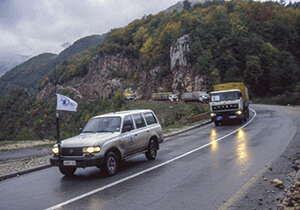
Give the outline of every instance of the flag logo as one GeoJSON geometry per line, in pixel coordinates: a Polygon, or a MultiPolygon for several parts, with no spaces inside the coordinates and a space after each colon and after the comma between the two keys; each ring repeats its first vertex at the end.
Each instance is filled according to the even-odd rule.
{"type": "Polygon", "coordinates": [[[57,110],[70,111],[74,111],[76,112],[78,104],[76,102],[69,98],[63,95],[57,94],[57,110]]]}

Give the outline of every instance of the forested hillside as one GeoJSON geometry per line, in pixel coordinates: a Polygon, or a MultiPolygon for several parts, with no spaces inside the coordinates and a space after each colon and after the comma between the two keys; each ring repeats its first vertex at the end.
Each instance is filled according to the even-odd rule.
{"type": "Polygon", "coordinates": [[[101,44],[107,34],[102,35],[93,35],[82,38],[76,41],[70,46],[61,52],[57,55],[52,54],[48,53],[44,53],[34,57],[10,70],[4,75],[0,79],[0,96],[3,96],[8,93],[14,89],[19,88],[23,88],[27,90],[31,94],[37,95],[38,89],[41,82],[48,74],[51,70],[55,69],[54,67],[70,57],[90,48],[101,44]]]}
{"type": "Polygon", "coordinates": [[[114,30],[109,34],[108,39],[99,50],[101,55],[121,54],[138,58],[144,68],[149,69],[157,65],[163,66],[161,74],[165,75],[169,73],[169,48],[176,38],[188,33],[191,37],[190,52],[188,56],[190,64],[201,74],[210,79],[211,84],[234,81],[244,81],[250,88],[252,96],[264,97],[285,94],[289,95],[294,92],[300,77],[299,71],[300,51],[300,9],[286,8],[275,3],[245,2],[218,2],[214,3],[211,2],[195,5],[190,11],[186,10],[169,13],[162,13],[139,20],[133,22],[124,28],[114,30]]]}
{"type": "MultiPolygon", "coordinates": [[[[295,103],[295,95],[300,87],[299,81],[300,75],[299,71],[300,49],[300,8],[295,9],[292,5],[286,7],[273,2],[262,3],[258,2],[231,2],[218,1],[198,4],[180,11],[175,10],[167,13],[163,12],[156,15],[151,15],[134,21],[124,28],[114,29],[109,33],[105,42],[98,49],[99,56],[118,55],[138,60],[138,67],[140,71],[149,70],[159,66],[158,78],[162,78],[171,73],[170,64],[170,47],[180,37],[187,34],[191,37],[190,50],[187,56],[190,68],[207,80],[207,90],[211,90],[213,85],[220,82],[241,81],[245,82],[250,89],[251,96],[256,98],[267,97],[279,97],[288,98],[289,103],[295,103]]],[[[87,74],[87,68],[78,68],[82,66],[88,66],[86,58],[80,63],[77,56],[62,65],[60,74],[62,78],[57,79],[62,83],[67,74],[71,81],[73,76],[87,74]]],[[[130,77],[122,72],[117,76],[130,77]]]]}
{"type": "Polygon", "coordinates": [[[45,54],[38,55],[19,65],[4,74],[0,79],[0,96],[2,96],[17,88],[23,88],[27,89],[31,93],[36,93],[40,83],[46,74],[54,67],[53,62],[57,55],[48,53],[43,53],[45,54]]]}
{"type": "Polygon", "coordinates": [[[286,7],[273,2],[217,1],[210,1],[203,4],[185,5],[182,11],[162,12],[155,15],[150,15],[134,21],[124,28],[114,29],[110,31],[101,45],[89,49],[76,54],[64,60],[47,74],[39,85],[38,97],[32,97],[25,89],[20,89],[7,96],[0,98],[0,124],[5,126],[0,127],[0,140],[11,139],[19,136],[34,135],[34,138],[53,138],[55,122],[55,103],[54,84],[59,84],[60,93],[67,95],[79,102],[79,108],[76,114],[63,114],[62,129],[66,136],[71,135],[73,128],[71,122],[76,121],[75,130],[84,124],[92,115],[116,109],[124,109],[124,101],[122,95],[125,89],[133,89],[141,99],[149,99],[152,92],[163,91],[172,91],[180,94],[184,92],[199,90],[212,90],[213,85],[223,82],[243,81],[249,88],[251,100],[260,101],[267,99],[272,103],[283,104],[300,104],[300,8],[295,4],[291,4],[286,7]],[[22,99],[25,105],[21,106],[18,98],[22,99]],[[180,62],[174,59],[180,53],[180,62]],[[13,114],[20,109],[19,115],[13,114]]]}

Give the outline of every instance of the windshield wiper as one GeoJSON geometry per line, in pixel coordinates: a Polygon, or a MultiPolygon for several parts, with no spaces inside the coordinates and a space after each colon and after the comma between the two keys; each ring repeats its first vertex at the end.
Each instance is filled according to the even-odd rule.
{"type": "Polygon", "coordinates": [[[109,132],[114,133],[114,131],[106,130],[101,130],[97,131],[97,133],[104,132],[109,132]]]}
{"type": "Polygon", "coordinates": [[[93,131],[82,131],[82,133],[96,133],[93,131]]]}

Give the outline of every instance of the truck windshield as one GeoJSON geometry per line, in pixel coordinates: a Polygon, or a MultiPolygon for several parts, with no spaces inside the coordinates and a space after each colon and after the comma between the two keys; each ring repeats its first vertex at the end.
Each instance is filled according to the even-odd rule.
{"type": "Polygon", "coordinates": [[[218,101],[222,101],[237,100],[240,98],[240,92],[236,91],[237,92],[229,92],[217,93],[211,94],[211,101],[215,102],[218,101]]]}
{"type": "Polygon", "coordinates": [[[94,118],[90,119],[84,128],[82,132],[83,133],[87,133],[106,132],[118,132],[120,131],[121,119],[120,117],[103,117],[99,118],[94,118]]]}

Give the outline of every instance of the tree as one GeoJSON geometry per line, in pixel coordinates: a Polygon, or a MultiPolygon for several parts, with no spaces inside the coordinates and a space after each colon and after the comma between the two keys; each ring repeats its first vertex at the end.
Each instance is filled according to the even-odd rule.
{"type": "Polygon", "coordinates": [[[251,55],[246,57],[246,69],[244,72],[244,76],[246,83],[250,85],[251,88],[257,86],[259,82],[259,78],[262,76],[263,72],[261,68],[261,65],[260,58],[254,55],[251,55]]]}
{"type": "Polygon", "coordinates": [[[191,2],[190,4],[189,0],[184,0],[183,3],[183,9],[189,11],[193,10],[192,9],[191,2]]]}

